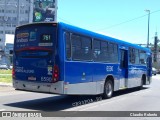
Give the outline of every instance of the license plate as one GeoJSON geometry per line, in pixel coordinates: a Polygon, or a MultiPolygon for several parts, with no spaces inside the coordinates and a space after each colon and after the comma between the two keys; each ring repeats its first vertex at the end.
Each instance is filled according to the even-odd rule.
{"type": "Polygon", "coordinates": [[[38,87],[35,85],[26,85],[26,88],[32,90],[37,90],[38,87]]]}
{"type": "Polygon", "coordinates": [[[36,77],[30,76],[32,77],[28,77],[28,80],[35,81],[36,81],[36,77]]]}

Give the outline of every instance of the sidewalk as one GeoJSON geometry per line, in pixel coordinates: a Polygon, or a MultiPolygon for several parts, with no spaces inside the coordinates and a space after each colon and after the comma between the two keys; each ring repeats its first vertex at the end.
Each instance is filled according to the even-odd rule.
{"type": "Polygon", "coordinates": [[[3,92],[7,92],[14,91],[15,90],[12,85],[12,83],[8,83],[0,82],[0,95],[3,95],[5,93],[3,92]]]}
{"type": "Polygon", "coordinates": [[[0,82],[0,87],[12,87],[12,83],[8,83],[0,82]]]}

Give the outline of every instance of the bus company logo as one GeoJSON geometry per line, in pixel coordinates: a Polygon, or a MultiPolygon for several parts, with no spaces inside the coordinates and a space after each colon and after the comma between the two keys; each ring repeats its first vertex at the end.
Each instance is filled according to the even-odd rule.
{"type": "Polygon", "coordinates": [[[2,112],[2,117],[12,117],[11,112],[2,112]]]}
{"type": "Polygon", "coordinates": [[[108,72],[112,72],[113,70],[113,66],[106,66],[106,71],[108,72]]]}
{"type": "Polygon", "coordinates": [[[133,66],[129,72],[131,74],[143,74],[143,71],[138,69],[139,68],[134,67],[133,66]]]}

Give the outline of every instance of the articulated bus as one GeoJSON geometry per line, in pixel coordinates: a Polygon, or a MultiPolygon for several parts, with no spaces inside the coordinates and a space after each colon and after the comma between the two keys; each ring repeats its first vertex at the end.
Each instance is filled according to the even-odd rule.
{"type": "Polygon", "coordinates": [[[152,64],[151,51],[146,48],[120,40],[93,32],[80,28],[63,23],[59,22],[53,22],[51,23],[36,23],[23,25],[16,28],[14,44],[13,63],[13,69],[12,73],[13,77],[13,85],[15,89],[29,91],[37,92],[58,94],[67,95],[96,95],[101,94],[104,98],[108,98],[112,97],[113,92],[116,91],[129,88],[137,87],[141,88],[143,85],[147,85],[151,83],[151,68],[152,64]]]}

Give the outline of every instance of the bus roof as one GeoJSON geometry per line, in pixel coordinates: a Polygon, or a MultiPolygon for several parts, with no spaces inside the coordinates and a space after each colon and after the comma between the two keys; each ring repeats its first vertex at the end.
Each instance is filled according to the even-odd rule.
{"type": "Polygon", "coordinates": [[[25,26],[34,25],[47,24],[58,24],[58,22],[33,22],[35,23],[30,23],[21,25],[16,27],[17,28],[24,27],[25,26]]]}
{"type": "Polygon", "coordinates": [[[143,47],[140,46],[132,43],[127,42],[123,40],[118,39],[104,35],[94,32],[81,28],[67,24],[60,22],[59,23],[59,24],[62,28],[70,31],[74,31],[75,33],[79,33],[83,35],[87,35],[86,36],[88,35],[94,38],[105,40],[108,40],[115,43],[119,44],[123,46],[123,45],[129,47],[135,48],[146,51],[147,52],[151,52],[150,49],[143,47]]]}
{"type": "Polygon", "coordinates": [[[123,40],[118,39],[104,35],[103,35],[99,33],[94,32],[78,27],[71,25],[61,22],[39,22],[35,23],[31,23],[15,27],[17,28],[30,25],[33,25],[38,24],[36,25],[43,24],[59,24],[57,25],[63,29],[65,29],[72,32],[73,30],[76,34],[77,33],[88,36],[88,35],[92,37],[92,38],[103,39],[101,40],[106,40],[119,44],[123,46],[123,45],[129,47],[135,48],[146,51],[147,52],[151,52],[151,50],[147,48],[143,47],[140,46],[132,43],[127,42],[123,40]]]}

